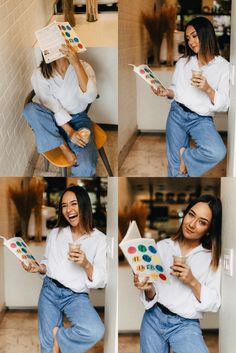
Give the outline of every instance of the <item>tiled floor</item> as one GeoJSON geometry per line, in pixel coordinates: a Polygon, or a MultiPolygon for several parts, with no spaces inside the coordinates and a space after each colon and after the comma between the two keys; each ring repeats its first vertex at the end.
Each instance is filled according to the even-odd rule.
{"type": "MultiPolygon", "coordinates": [[[[117,175],[117,132],[115,131],[106,131],[107,135],[107,141],[104,147],[105,151],[106,151],[107,157],[114,175],[114,176],[117,175]]],[[[44,166],[44,161],[42,155],[39,155],[39,156],[34,173],[34,176],[61,176],[61,174],[60,169],[50,164],[48,172],[45,171],[44,166]]],[[[100,156],[98,157],[97,170],[97,176],[107,176],[107,173],[103,163],[100,156]]]]}
{"type": "MultiPolygon", "coordinates": [[[[162,134],[139,134],[131,150],[125,160],[119,171],[119,176],[147,177],[167,177],[167,170],[166,149],[165,136],[162,134]]],[[[214,168],[204,175],[204,177],[222,177],[226,175],[226,159],[214,168]]],[[[226,145],[226,138],[223,139],[226,145]]]]}
{"type": "MultiPolygon", "coordinates": [[[[34,311],[7,311],[0,325],[0,353],[40,353],[39,341],[37,331],[37,313],[34,311]]],[[[103,353],[103,343],[104,342],[100,341],[91,349],[86,353],[103,353]]]]}
{"type": "MultiPolygon", "coordinates": [[[[139,351],[139,337],[137,334],[129,335],[125,335],[127,334],[123,335],[119,335],[119,348],[118,353],[138,353],[139,351]]],[[[204,334],[204,338],[210,353],[219,353],[218,346],[218,335],[213,333],[207,333],[209,334],[204,334]]]]}

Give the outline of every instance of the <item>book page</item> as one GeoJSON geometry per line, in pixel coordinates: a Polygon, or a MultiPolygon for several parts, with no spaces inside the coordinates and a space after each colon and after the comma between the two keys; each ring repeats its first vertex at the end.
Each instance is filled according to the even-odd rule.
{"type": "Polygon", "coordinates": [[[165,89],[167,89],[165,86],[154,72],[150,69],[148,65],[143,64],[143,65],[136,66],[131,64],[128,64],[133,67],[133,71],[139,76],[146,81],[149,85],[154,87],[155,88],[159,87],[157,86],[161,86],[165,89]]]}
{"type": "Polygon", "coordinates": [[[64,43],[65,45],[65,40],[55,20],[54,22],[53,22],[47,26],[35,32],[35,34],[46,63],[50,63],[64,56],[59,50],[64,43]]]}
{"type": "Polygon", "coordinates": [[[137,225],[135,221],[132,221],[130,224],[126,234],[122,240],[120,244],[123,244],[121,243],[128,241],[126,240],[136,239],[136,238],[140,239],[141,238],[141,234],[140,233],[137,225]]]}
{"type": "Polygon", "coordinates": [[[59,50],[63,44],[69,43],[72,47],[76,49],[77,52],[82,52],[87,50],[84,45],[81,41],[76,33],[73,29],[68,22],[57,22],[55,21],[47,26],[35,32],[36,37],[37,39],[45,61],[46,63],[50,63],[65,56],[59,50]]]}
{"type": "Polygon", "coordinates": [[[140,281],[144,280],[145,277],[149,276],[149,282],[153,282],[158,280],[164,283],[169,283],[168,276],[165,270],[159,253],[156,245],[154,239],[143,238],[139,237],[133,239],[126,236],[132,234],[132,231],[135,230],[137,226],[134,220],[130,225],[125,237],[119,245],[123,253],[132,269],[135,274],[138,274],[140,281]]]}
{"type": "Polygon", "coordinates": [[[8,239],[8,240],[1,236],[0,237],[1,238],[2,238],[4,242],[3,243],[15,256],[27,266],[29,266],[30,265],[34,267],[38,267],[39,265],[38,261],[35,258],[32,254],[29,248],[23,239],[19,237],[16,237],[8,239]]]}

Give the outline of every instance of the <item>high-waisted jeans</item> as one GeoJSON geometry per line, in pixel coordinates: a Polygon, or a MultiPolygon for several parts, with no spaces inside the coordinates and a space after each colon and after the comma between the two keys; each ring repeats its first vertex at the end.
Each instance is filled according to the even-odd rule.
{"type": "Polygon", "coordinates": [[[69,137],[63,129],[57,125],[54,117],[54,113],[48,109],[36,103],[28,103],[24,109],[23,114],[24,117],[32,128],[35,134],[37,149],[40,154],[55,148],[66,142],[77,157],[78,165],[71,168],[72,176],[78,176],[85,177],[94,176],[96,173],[97,153],[97,149],[93,138],[92,123],[85,112],[72,115],[72,119],[69,123],[74,130],[77,130],[81,128],[88,128],[91,132],[91,137],[89,143],[83,148],[80,147],[71,142],[69,137]]]}
{"type": "Polygon", "coordinates": [[[151,309],[147,310],[144,315],[141,327],[140,336],[140,343],[141,353],[169,353],[170,346],[173,352],[174,353],[209,353],[208,349],[204,341],[200,327],[199,320],[193,319],[186,319],[175,314],[170,315],[163,313],[161,309],[155,304],[151,309]]]}
{"type": "Polygon", "coordinates": [[[59,327],[56,337],[61,351],[61,353],[85,353],[99,341],[104,336],[104,326],[100,318],[91,303],[87,293],[76,293],[67,288],[60,288],[49,278],[45,276],[39,299],[38,309],[39,325],[39,334],[41,349],[41,353],[52,353],[53,341],[53,327],[59,327]],[[64,314],[70,322],[71,327],[63,327],[63,320],[64,314]]]}
{"type": "Polygon", "coordinates": [[[180,176],[186,176],[197,177],[202,175],[224,159],[226,152],[225,146],[220,136],[216,130],[212,117],[208,116],[201,116],[193,112],[186,112],[173,100],[168,117],[166,131],[167,145],[168,175],[173,177],[180,176]],[[179,174],[180,156],[180,148],[185,146],[185,150],[182,156],[188,173],[183,175],[179,174]],[[189,148],[189,140],[191,136],[197,146],[193,148],[189,148]]]}

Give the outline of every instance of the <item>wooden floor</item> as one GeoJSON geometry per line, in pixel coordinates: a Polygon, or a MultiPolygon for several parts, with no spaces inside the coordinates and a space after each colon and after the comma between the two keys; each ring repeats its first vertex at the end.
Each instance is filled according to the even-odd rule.
{"type": "MultiPolygon", "coordinates": [[[[119,170],[119,176],[140,177],[167,177],[167,171],[166,148],[165,135],[155,133],[157,134],[140,134],[137,138],[129,153],[124,162],[119,170]]],[[[226,158],[221,163],[204,175],[204,177],[222,177],[226,175],[226,158]]],[[[226,138],[223,138],[226,145],[227,143],[226,138]]]]}
{"type": "MultiPolygon", "coordinates": [[[[119,348],[118,353],[138,353],[139,351],[139,337],[137,334],[129,335],[125,335],[119,335],[119,348]]],[[[218,335],[213,333],[207,333],[209,334],[204,334],[204,338],[210,353],[219,353],[218,346],[218,335]]]]}
{"type": "MultiPolygon", "coordinates": [[[[0,353],[40,353],[40,349],[37,330],[37,311],[7,311],[0,325],[0,353]]],[[[103,341],[99,341],[92,349],[86,352],[88,353],[103,353],[103,341]]]]}
{"type": "MultiPolygon", "coordinates": [[[[115,177],[117,174],[117,140],[117,131],[106,131],[107,135],[107,141],[104,147],[105,151],[106,151],[107,157],[114,175],[115,177]]],[[[44,168],[44,160],[42,156],[43,155],[39,155],[37,162],[36,167],[34,171],[34,176],[50,176],[52,177],[61,176],[60,169],[50,164],[49,170],[46,172],[44,168]]],[[[96,176],[107,176],[107,173],[103,163],[100,156],[98,158],[96,176]]]]}

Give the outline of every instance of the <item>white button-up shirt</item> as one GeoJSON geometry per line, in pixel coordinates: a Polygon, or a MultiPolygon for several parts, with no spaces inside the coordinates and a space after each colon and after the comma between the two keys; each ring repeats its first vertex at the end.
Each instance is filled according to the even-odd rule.
{"type": "Polygon", "coordinates": [[[174,73],[171,88],[175,94],[174,98],[176,101],[181,103],[199,115],[214,116],[214,112],[227,111],[230,103],[229,96],[229,62],[220,56],[216,57],[206,65],[199,68],[197,58],[196,56],[192,56],[188,62],[186,58],[180,58],[176,64],[175,72],[174,73]],[[197,87],[191,85],[192,70],[198,70],[201,69],[204,76],[209,84],[215,91],[215,96],[214,103],[213,105],[208,95],[197,87]]]}
{"type": "MultiPolygon", "coordinates": [[[[191,288],[186,284],[182,283],[180,279],[172,275],[169,275],[169,283],[164,283],[160,280],[154,283],[156,294],[152,301],[146,300],[143,290],[141,293],[141,299],[146,309],[150,308],[157,302],[161,303],[171,311],[185,318],[194,319],[201,319],[205,311],[215,312],[219,310],[221,300],[220,293],[220,287],[221,267],[220,265],[216,271],[212,271],[210,265],[212,258],[212,252],[199,245],[199,246],[191,250],[187,255],[187,260],[186,262],[190,267],[194,277],[201,283],[201,289],[200,302],[195,296],[191,288]]],[[[172,271],[169,267],[173,265],[173,255],[181,255],[179,243],[170,239],[166,239],[157,243],[157,247],[159,251],[163,264],[168,274],[172,271]]]]}
{"type": "Polygon", "coordinates": [[[40,68],[35,69],[31,78],[31,82],[36,95],[40,103],[54,113],[56,124],[60,126],[72,120],[70,114],[75,114],[83,112],[86,109],[87,105],[95,100],[97,95],[96,80],[94,72],[90,65],[82,60],[81,62],[88,77],[87,89],[84,93],[80,87],[76,73],[72,65],[69,65],[64,77],[63,79],[58,73],[49,79],[44,78],[40,68]]]}
{"type": "Polygon", "coordinates": [[[106,237],[103,233],[96,229],[93,230],[91,234],[85,234],[74,242],[81,245],[81,250],[84,251],[88,260],[93,266],[93,276],[92,281],[89,280],[85,271],[82,267],[72,261],[68,260],[69,244],[73,242],[71,230],[69,226],[60,230],[56,228],[51,231],[47,238],[46,250],[43,259],[41,263],[46,265],[47,269],[46,275],[51,278],[55,279],[65,286],[76,292],[84,292],[88,293],[90,288],[103,288],[105,285],[107,280],[106,261],[106,247],[107,249],[106,237]]]}

